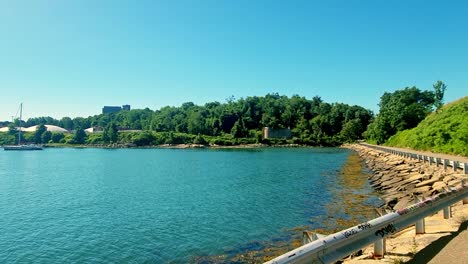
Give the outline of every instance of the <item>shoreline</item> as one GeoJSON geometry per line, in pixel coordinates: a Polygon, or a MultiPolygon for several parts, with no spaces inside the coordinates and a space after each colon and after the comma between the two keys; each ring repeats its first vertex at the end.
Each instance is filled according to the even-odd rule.
{"type": "MultiPolygon", "coordinates": [[[[428,197],[445,191],[445,188],[460,186],[468,176],[459,171],[445,170],[443,168],[372,149],[361,145],[354,144],[342,146],[357,152],[364,161],[373,175],[369,179],[373,188],[380,193],[381,198],[385,201],[383,209],[389,211],[397,210],[415,202],[418,197],[428,197]]],[[[387,252],[383,258],[377,260],[373,256],[373,244],[365,247],[361,256],[345,259],[344,262],[360,264],[367,263],[403,263],[409,261],[416,263],[428,261],[437,254],[432,252],[436,248],[440,251],[449,241],[462,232],[466,232],[466,227],[468,223],[468,206],[459,201],[451,207],[452,218],[443,219],[443,213],[439,212],[426,218],[426,234],[415,234],[414,224],[389,237],[386,241],[387,252]]]]}
{"type": "MultiPolygon", "coordinates": [[[[90,144],[82,145],[58,144],[53,144],[51,145],[47,144],[43,146],[46,148],[86,148],[109,149],[246,149],[269,148],[329,148],[323,146],[314,146],[295,144],[285,144],[271,145],[259,143],[255,144],[244,144],[227,146],[223,145],[213,145],[191,144],[164,144],[158,145],[138,146],[130,144],[110,144],[104,145],[98,144],[94,145],[90,144]]],[[[342,148],[339,146],[334,147],[329,147],[332,148],[342,148]]]]}

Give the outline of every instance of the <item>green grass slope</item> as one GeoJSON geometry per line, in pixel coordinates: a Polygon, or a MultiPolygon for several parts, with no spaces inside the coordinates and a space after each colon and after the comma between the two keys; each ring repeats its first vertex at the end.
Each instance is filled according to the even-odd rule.
{"type": "Polygon", "coordinates": [[[417,150],[432,151],[432,152],[452,154],[468,156],[468,95],[458,100],[445,105],[438,111],[431,114],[416,127],[409,130],[402,131],[389,138],[385,145],[389,146],[409,148],[417,150]]]}

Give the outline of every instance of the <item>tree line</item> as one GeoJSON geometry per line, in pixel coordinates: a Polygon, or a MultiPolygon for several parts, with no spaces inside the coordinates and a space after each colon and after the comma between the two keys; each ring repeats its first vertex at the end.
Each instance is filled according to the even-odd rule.
{"type": "MultiPolygon", "coordinates": [[[[409,87],[390,93],[384,93],[379,103],[380,111],[375,117],[371,111],[360,106],[325,102],[318,96],[308,99],[299,95],[287,96],[274,93],[263,96],[253,96],[237,99],[233,97],[228,98],[225,103],[211,102],[201,106],[190,102],[184,103],[180,106],[167,106],[155,111],[146,108],[92,116],[86,118],[80,117],[75,118],[65,117],[59,120],[49,117],[30,118],[25,122],[26,126],[49,124],[59,126],[74,132],[70,135],[56,136],[57,132],[48,134],[42,126],[33,134],[24,138],[39,143],[57,142],[75,144],[131,143],[137,145],[146,145],[187,143],[229,145],[249,143],[291,143],[316,146],[335,146],[365,138],[370,141],[380,144],[398,131],[414,127],[430,113],[434,107],[439,108],[442,104],[443,96],[446,86],[440,80],[434,86],[434,91],[422,91],[415,87],[409,87]],[[286,141],[264,140],[262,136],[263,127],[278,128],[291,128],[293,138],[286,141]],[[89,127],[101,127],[104,133],[86,135],[82,129],[89,127]],[[117,133],[123,130],[131,131],[135,130],[140,132],[117,133]]],[[[13,130],[17,124],[9,124],[13,130]]]]}

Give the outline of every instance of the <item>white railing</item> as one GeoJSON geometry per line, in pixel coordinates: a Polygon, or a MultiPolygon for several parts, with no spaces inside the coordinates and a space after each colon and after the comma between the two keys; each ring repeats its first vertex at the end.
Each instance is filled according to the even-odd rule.
{"type": "Polygon", "coordinates": [[[339,260],[375,242],[378,243],[386,237],[411,225],[422,221],[426,217],[446,208],[459,201],[468,198],[468,184],[464,181],[459,188],[450,188],[445,192],[428,198],[415,204],[350,228],[324,237],[293,250],[265,263],[272,264],[295,263],[299,264],[304,263],[331,263],[339,260]]]}
{"type": "MultiPolygon", "coordinates": [[[[441,165],[444,166],[444,169],[447,169],[447,167],[451,167],[455,171],[458,169],[462,169],[464,172],[464,174],[468,174],[468,163],[461,162],[461,161],[445,159],[435,156],[422,155],[420,154],[409,152],[404,151],[400,151],[385,147],[363,143],[358,143],[364,146],[370,148],[389,153],[407,158],[414,159],[421,161],[424,163],[428,162],[431,166],[433,164],[437,166],[441,165]]],[[[436,155],[438,154],[433,154],[436,155]]]]}

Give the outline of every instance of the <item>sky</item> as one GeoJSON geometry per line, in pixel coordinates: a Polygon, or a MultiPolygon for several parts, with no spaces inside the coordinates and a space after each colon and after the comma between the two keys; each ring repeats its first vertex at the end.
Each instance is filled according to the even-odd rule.
{"type": "Polygon", "coordinates": [[[213,101],[224,102],[230,97],[264,96],[269,93],[291,96],[296,94],[310,98],[318,95],[327,103],[337,102],[362,106],[378,113],[379,99],[384,93],[415,86],[423,90],[432,90],[432,84],[441,79],[447,86],[444,101],[448,102],[468,95],[468,1],[374,0],[313,1],[235,0],[169,0],[165,1],[73,0],[0,0],[0,120],[9,120],[16,114],[19,104],[23,103],[23,118],[49,116],[59,119],[65,116],[74,117],[100,114],[104,105],[120,105],[129,104],[134,108],[148,108],[155,110],[168,105],[179,106],[186,101],[201,105],[213,101]]]}

